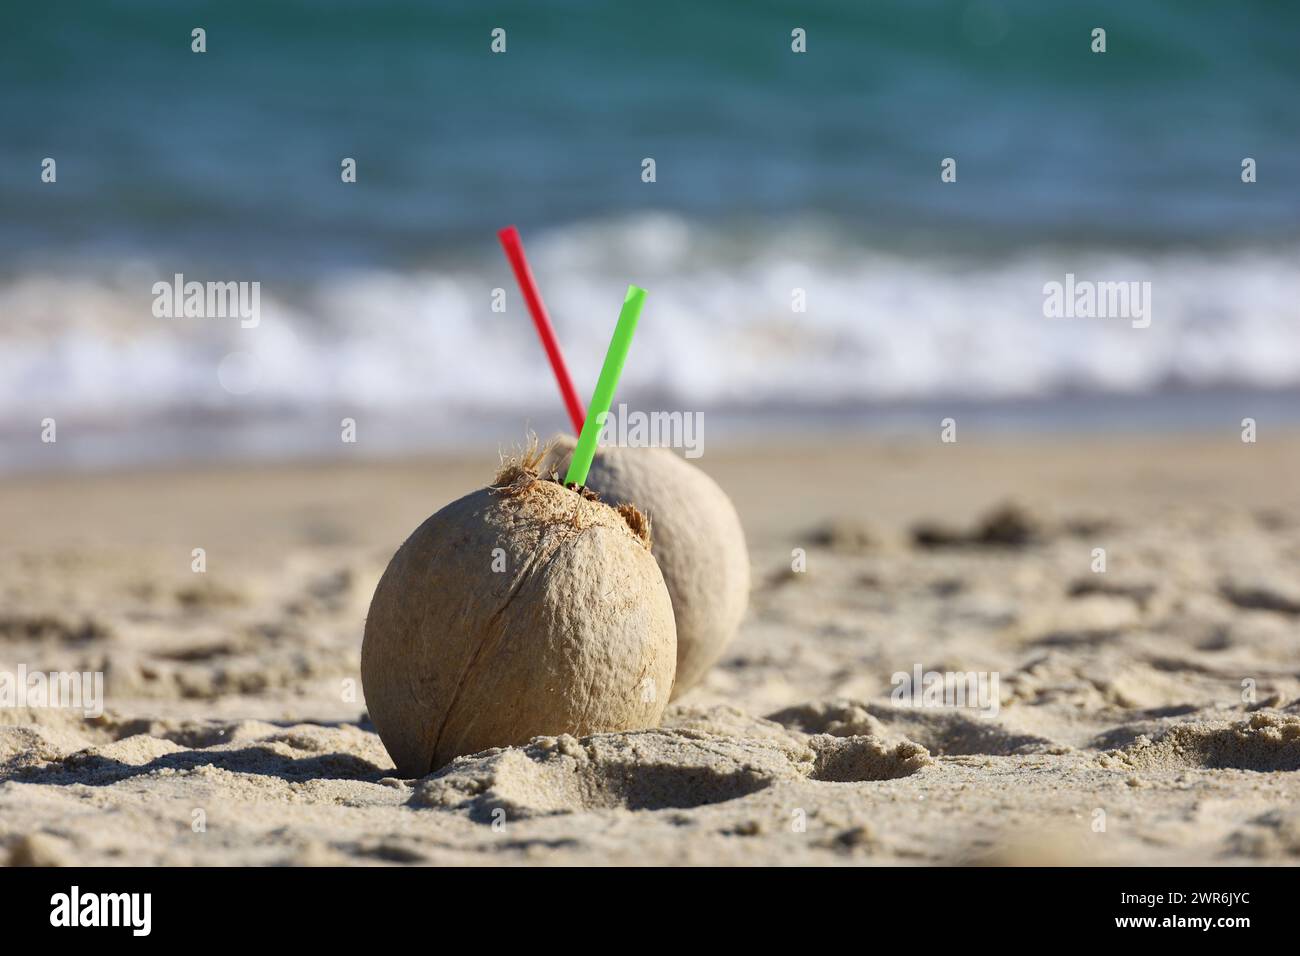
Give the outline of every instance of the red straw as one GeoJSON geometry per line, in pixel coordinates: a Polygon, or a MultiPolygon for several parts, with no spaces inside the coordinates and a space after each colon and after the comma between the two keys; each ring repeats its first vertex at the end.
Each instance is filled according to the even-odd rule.
{"type": "Polygon", "coordinates": [[[574,387],[557,340],[556,335],[526,259],[518,231],[515,226],[511,225],[499,231],[498,236],[526,301],[556,378],[576,435],[581,434],[586,415],[585,410],[574,387]]]}

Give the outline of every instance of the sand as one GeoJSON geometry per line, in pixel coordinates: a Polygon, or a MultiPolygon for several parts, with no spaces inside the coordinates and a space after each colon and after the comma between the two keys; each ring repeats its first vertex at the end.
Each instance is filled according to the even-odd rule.
{"type": "Polygon", "coordinates": [[[358,675],[362,627],[372,589],[400,540],[438,507],[484,482],[492,460],[427,460],[10,479],[0,484],[0,670],[104,671],[107,697],[102,717],[46,708],[0,709],[0,859],[15,864],[956,864],[974,863],[1265,864],[1300,862],[1300,436],[1275,436],[1244,446],[1231,428],[1216,437],[1010,440],[966,434],[957,446],[873,443],[710,453],[698,461],[732,495],[746,527],[755,575],[750,610],[737,640],[702,684],[670,707],[661,729],[534,742],[462,758],[422,780],[401,780],[366,718],[358,675]],[[997,674],[997,714],[955,706],[910,706],[891,698],[891,674],[914,669],[997,674]],[[191,571],[193,548],[205,548],[207,573],[191,571]],[[1092,572],[1093,548],[1106,548],[1107,571],[1092,572]]]}

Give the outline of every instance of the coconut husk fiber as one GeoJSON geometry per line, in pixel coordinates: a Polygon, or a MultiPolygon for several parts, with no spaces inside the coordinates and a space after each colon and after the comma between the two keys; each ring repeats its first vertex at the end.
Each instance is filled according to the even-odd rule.
{"type": "Polygon", "coordinates": [[[620,731],[656,727],[669,700],[676,670],[676,636],[671,598],[649,547],[648,522],[634,507],[617,509],[538,475],[541,453],[534,450],[501,471],[495,484],[451,503],[426,520],[397,551],[376,588],[366,623],[360,668],[369,717],[402,776],[419,777],[461,755],[526,742],[536,736],[620,731]]]}
{"type": "MultiPolygon", "coordinates": [[[[653,521],[652,550],[671,595],[677,627],[677,673],[673,693],[674,698],[698,683],[737,633],[747,607],[750,583],[748,550],[739,518],[729,498],[710,477],[667,449],[599,447],[585,484],[613,505],[633,503],[653,521]]],[[[565,474],[576,443],[571,436],[558,436],[550,442],[551,451],[543,464],[543,471],[565,474]]]]}

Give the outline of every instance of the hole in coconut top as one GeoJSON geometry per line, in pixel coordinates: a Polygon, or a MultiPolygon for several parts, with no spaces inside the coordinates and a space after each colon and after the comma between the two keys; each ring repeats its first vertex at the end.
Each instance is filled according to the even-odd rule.
{"type": "MultiPolygon", "coordinates": [[[[535,434],[530,434],[523,448],[513,455],[503,455],[491,488],[504,496],[516,496],[524,493],[539,481],[550,481],[575,493],[585,500],[596,502],[600,501],[598,493],[592,489],[574,484],[565,484],[557,472],[553,471],[544,477],[541,473],[541,465],[554,446],[554,441],[541,445],[535,434]]],[[[632,533],[650,550],[652,544],[650,519],[633,505],[624,503],[615,509],[632,533]]]]}

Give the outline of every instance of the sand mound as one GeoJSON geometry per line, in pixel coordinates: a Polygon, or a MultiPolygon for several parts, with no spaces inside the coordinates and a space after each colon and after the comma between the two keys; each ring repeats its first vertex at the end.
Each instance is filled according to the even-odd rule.
{"type": "Polygon", "coordinates": [[[195,736],[192,728],[171,728],[156,734],[140,733],[89,746],[74,736],[30,728],[0,728],[0,772],[26,784],[80,785],[100,787],[155,774],[185,772],[208,767],[239,774],[258,774],[290,779],[377,779],[388,762],[374,735],[353,726],[327,727],[304,725],[280,728],[254,720],[209,728],[209,734],[195,736]],[[196,746],[175,742],[188,739],[196,746]]]}
{"type": "Polygon", "coordinates": [[[872,704],[841,700],[800,705],[769,715],[769,719],[783,726],[806,733],[822,733],[837,736],[865,735],[895,739],[902,737],[917,743],[934,755],[1006,755],[1039,752],[1058,748],[1059,744],[1044,737],[1011,731],[995,721],[965,710],[931,708],[923,710],[884,704],[872,704]]]}
{"type": "MultiPolygon", "coordinates": [[[[746,743],[737,738],[702,735],[696,739],[674,732],[650,731],[576,738],[567,735],[542,738],[522,748],[510,748],[454,761],[447,769],[417,786],[413,805],[468,810],[474,819],[491,819],[494,810],[502,809],[510,820],[548,813],[569,813],[595,809],[651,810],[694,807],[736,799],[797,775],[792,755],[764,743],[746,743]]],[[[811,770],[812,753],[803,755],[811,770]]]]}
{"type": "MultiPolygon", "coordinates": [[[[750,737],[679,726],[673,729],[594,735],[580,739],[567,735],[539,738],[524,747],[498,749],[453,761],[447,768],[419,783],[411,800],[414,806],[467,811],[474,820],[490,820],[501,810],[507,819],[523,819],[539,815],[613,809],[644,810],[697,807],[735,800],[785,781],[857,782],[894,779],[913,774],[932,762],[924,749],[908,741],[890,745],[875,738],[789,735],[750,737]]],[[[696,720],[708,725],[707,715],[696,720]]]]}
{"type": "Polygon", "coordinates": [[[1224,726],[1201,722],[1176,725],[1153,739],[1142,735],[1127,748],[1103,756],[1105,763],[1155,770],[1204,769],[1237,769],[1264,772],[1300,770],[1300,717],[1274,712],[1261,711],[1252,715],[1249,719],[1224,726]]]}
{"type": "Polygon", "coordinates": [[[885,735],[885,726],[871,713],[872,705],[843,700],[810,703],[784,709],[776,713],[769,715],[768,719],[784,727],[808,734],[827,734],[836,736],[885,735]]]}
{"type": "Polygon", "coordinates": [[[916,524],[912,530],[913,543],[920,548],[990,547],[1021,548],[1041,542],[1046,535],[1040,521],[1016,503],[1009,502],[996,507],[983,516],[973,528],[964,530],[928,521],[916,524]]]}
{"type": "Polygon", "coordinates": [[[1282,862],[1293,862],[1300,857],[1300,808],[1292,807],[1268,811],[1249,821],[1230,835],[1227,844],[1230,852],[1263,860],[1276,860],[1282,862]]]}
{"type": "Polygon", "coordinates": [[[912,742],[904,742],[889,746],[874,737],[836,737],[827,735],[812,738],[810,743],[816,754],[815,766],[809,776],[813,779],[832,782],[858,782],[894,779],[908,776],[933,763],[926,749],[912,742]]]}
{"type": "Polygon", "coordinates": [[[76,618],[60,613],[43,614],[7,614],[0,617],[0,640],[48,641],[70,644],[83,644],[108,638],[111,632],[107,626],[88,616],[76,618]]]}

